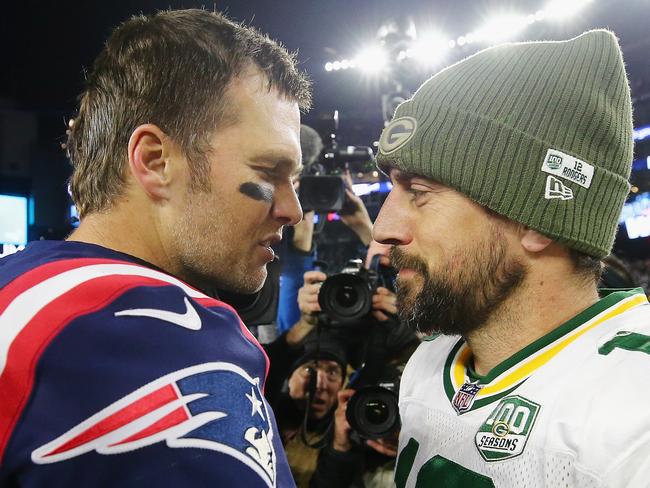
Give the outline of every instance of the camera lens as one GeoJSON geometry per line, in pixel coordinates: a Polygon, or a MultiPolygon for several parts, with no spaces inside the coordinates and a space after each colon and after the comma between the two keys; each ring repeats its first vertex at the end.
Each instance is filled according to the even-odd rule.
{"type": "Polygon", "coordinates": [[[389,415],[389,408],[386,403],[377,399],[367,401],[365,408],[365,416],[368,421],[373,424],[381,424],[385,423],[388,419],[389,415]]]}
{"type": "Polygon", "coordinates": [[[369,282],[365,279],[358,275],[341,273],[328,278],[323,284],[319,292],[318,300],[323,311],[332,319],[344,323],[356,322],[370,312],[372,304],[372,288],[369,282]]]}
{"type": "Polygon", "coordinates": [[[354,287],[350,286],[342,286],[337,292],[335,296],[336,301],[341,307],[345,308],[349,308],[353,306],[358,300],[358,294],[354,287]]]}
{"type": "Polygon", "coordinates": [[[368,386],[359,389],[350,399],[346,409],[346,417],[350,425],[362,438],[375,439],[389,436],[399,428],[399,416],[398,397],[397,393],[379,386],[368,386]]]}
{"type": "Polygon", "coordinates": [[[345,192],[345,184],[340,176],[305,176],[301,177],[300,182],[299,199],[304,210],[313,210],[317,212],[327,212],[340,211],[344,204],[346,195],[345,192]]]}

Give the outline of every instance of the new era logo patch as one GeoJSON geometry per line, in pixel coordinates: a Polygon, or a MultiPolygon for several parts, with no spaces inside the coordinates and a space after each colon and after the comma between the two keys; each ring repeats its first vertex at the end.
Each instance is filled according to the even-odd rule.
{"type": "Polygon", "coordinates": [[[566,200],[573,199],[573,191],[568,187],[564,185],[560,179],[553,177],[555,176],[548,175],[547,177],[545,191],[545,199],[557,199],[566,200]]]}

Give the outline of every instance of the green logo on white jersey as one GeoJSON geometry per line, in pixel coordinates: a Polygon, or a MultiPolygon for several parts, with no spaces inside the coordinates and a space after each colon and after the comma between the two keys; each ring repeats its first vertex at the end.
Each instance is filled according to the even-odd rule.
{"type": "Polygon", "coordinates": [[[503,398],[476,434],[475,443],[482,457],[488,462],[503,460],[520,455],[523,451],[540,409],[540,405],[517,395],[503,398]]]}

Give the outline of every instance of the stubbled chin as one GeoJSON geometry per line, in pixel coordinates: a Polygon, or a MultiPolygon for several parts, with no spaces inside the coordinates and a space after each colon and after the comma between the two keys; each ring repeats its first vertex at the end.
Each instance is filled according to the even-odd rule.
{"type": "Polygon", "coordinates": [[[410,308],[414,306],[416,300],[421,288],[420,284],[417,284],[412,281],[407,282],[398,280],[397,284],[398,294],[397,292],[398,300],[398,308],[400,305],[406,308],[410,308]]]}
{"type": "Polygon", "coordinates": [[[225,286],[221,286],[226,290],[234,293],[245,294],[252,294],[261,290],[267,278],[267,273],[265,269],[263,271],[258,268],[249,270],[244,274],[231,276],[229,282],[225,283],[225,286]]]}

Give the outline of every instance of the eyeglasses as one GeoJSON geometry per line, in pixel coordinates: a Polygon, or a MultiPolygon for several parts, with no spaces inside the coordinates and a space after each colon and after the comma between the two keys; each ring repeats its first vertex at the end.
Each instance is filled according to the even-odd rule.
{"type": "Polygon", "coordinates": [[[299,373],[302,377],[307,378],[312,374],[316,374],[317,370],[318,371],[322,372],[329,381],[334,381],[341,380],[343,375],[340,366],[336,365],[326,365],[313,361],[300,366],[299,373]]]}

